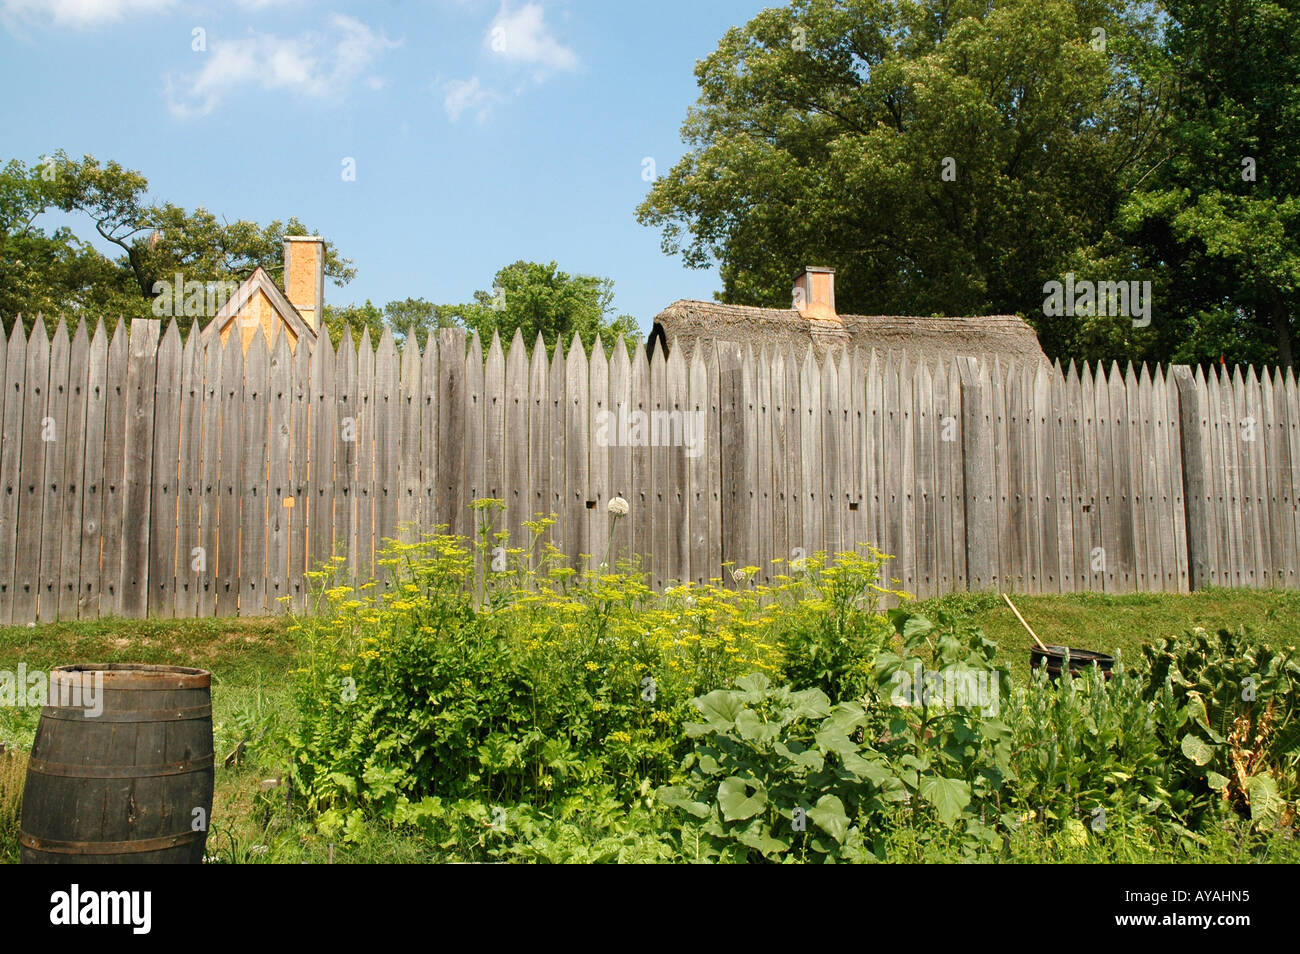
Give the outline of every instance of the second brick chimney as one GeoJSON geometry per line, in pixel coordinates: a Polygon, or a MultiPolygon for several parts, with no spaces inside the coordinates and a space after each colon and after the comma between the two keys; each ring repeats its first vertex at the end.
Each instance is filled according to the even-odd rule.
{"type": "Polygon", "coordinates": [[[324,240],[318,236],[285,236],[283,241],[284,255],[283,287],[286,296],[308,325],[319,332],[323,303],[324,273],[324,240]]]}
{"type": "Polygon", "coordinates": [[[837,319],[834,295],[834,281],[835,269],[808,265],[795,279],[793,291],[793,305],[802,317],[812,319],[837,319]]]}

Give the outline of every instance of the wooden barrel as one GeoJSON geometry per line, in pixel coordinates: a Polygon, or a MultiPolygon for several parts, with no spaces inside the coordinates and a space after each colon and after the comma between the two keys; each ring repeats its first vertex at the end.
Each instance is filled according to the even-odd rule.
{"type": "Polygon", "coordinates": [[[47,704],[43,709],[27,768],[20,837],[22,863],[158,864],[202,862],[213,799],[214,761],[209,672],[197,669],[150,665],[112,664],[60,667],[52,672],[47,704]]]}

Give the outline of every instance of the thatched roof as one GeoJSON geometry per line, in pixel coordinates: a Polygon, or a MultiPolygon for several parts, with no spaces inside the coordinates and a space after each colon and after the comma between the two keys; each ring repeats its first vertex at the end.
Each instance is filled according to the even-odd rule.
{"type": "Polygon", "coordinates": [[[774,345],[784,350],[791,346],[798,357],[805,354],[810,343],[819,359],[831,347],[849,346],[883,351],[894,350],[929,359],[996,354],[1007,358],[1047,360],[1034,331],[1021,317],[1006,315],[971,317],[860,316],[842,314],[837,321],[809,320],[793,309],[760,308],[679,299],[656,316],[650,342],[651,346],[671,348],[674,340],[690,355],[698,345],[707,360],[714,340],[734,341],[757,348],[774,345]]]}

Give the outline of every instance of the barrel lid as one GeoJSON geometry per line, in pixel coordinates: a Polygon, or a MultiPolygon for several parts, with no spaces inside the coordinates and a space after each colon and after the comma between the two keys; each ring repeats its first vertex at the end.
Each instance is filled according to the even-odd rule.
{"type": "Polygon", "coordinates": [[[80,664],[57,667],[52,672],[52,683],[78,684],[88,677],[96,681],[102,680],[103,688],[112,689],[150,690],[197,689],[210,687],[211,673],[202,669],[174,666],[125,663],[107,663],[103,664],[80,664]]]}

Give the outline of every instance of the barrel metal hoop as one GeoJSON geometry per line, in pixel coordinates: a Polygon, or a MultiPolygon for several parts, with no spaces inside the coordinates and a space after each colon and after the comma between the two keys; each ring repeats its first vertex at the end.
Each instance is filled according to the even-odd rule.
{"type": "Polygon", "coordinates": [[[201,706],[134,712],[101,713],[97,716],[88,715],[85,708],[45,706],[42,711],[42,717],[60,721],[107,723],[144,723],[203,720],[211,718],[212,713],[211,704],[201,706]]]}
{"type": "Polygon", "coordinates": [[[140,853],[162,850],[185,845],[204,839],[208,832],[200,830],[140,840],[108,842],[100,841],[66,841],[36,837],[25,832],[20,833],[21,846],[37,851],[56,854],[97,855],[140,853]]]}
{"type": "Polygon", "coordinates": [[[149,778],[180,775],[214,769],[214,754],[194,759],[157,765],[129,766],[81,765],[49,762],[43,759],[29,758],[28,771],[38,774],[56,777],[106,779],[149,778]]]}

